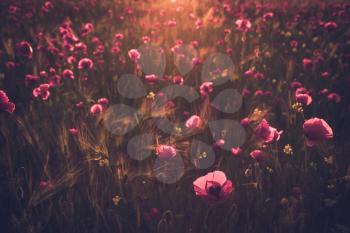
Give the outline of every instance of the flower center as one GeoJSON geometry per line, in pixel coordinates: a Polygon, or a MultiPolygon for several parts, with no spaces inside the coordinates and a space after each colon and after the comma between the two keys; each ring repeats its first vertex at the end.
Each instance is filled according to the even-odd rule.
{"type": "Polygon", "coordinates": [[[213,186],[211,186],[208,191],[209,191],[210,194],[218,198],[220,195],[222,189],[221,186],[215,185],[213,186]]]}

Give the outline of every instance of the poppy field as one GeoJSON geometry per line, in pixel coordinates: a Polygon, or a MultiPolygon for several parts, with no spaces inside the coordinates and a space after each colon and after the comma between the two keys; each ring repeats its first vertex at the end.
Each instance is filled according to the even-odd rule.
{"type": "Polygon", "coordinates": [[[217,233],[350,233],[350,5],[349,1],[295,0],[287,1],[213,0],[0,0],[0,232],[9,233],[217,233]]]}

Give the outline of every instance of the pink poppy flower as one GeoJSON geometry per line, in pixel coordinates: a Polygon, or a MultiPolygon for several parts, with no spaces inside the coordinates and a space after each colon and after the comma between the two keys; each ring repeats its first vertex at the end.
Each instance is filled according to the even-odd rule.
{"type": "Polygon", "coordinates": [[[118,40],[123,40],[124,39],[124,35],[120,33],[116,33],[118,34],[115,34],[115,39],[118,40]]]}
{"type": "Polygon", "coordinates": [[[5,111],[11,114],[15,111],[15,104],[10,101],[6,93],[2,90],[0,90],[0,111],[5,111]]]}
{"type": "Polygon", "coordinates": [[[252,26],[250,21],[246,19],[237,19],[239,20],[235,20],[237,21],[235,22],[237,30],[244,32],[248,32],[250,30],[252,26]]]}
{"type": "Polygon", "coordinates": [[[67,63],[70,64],[74,64],[77,60],[74,56],[70,56],[68,57],[67,58],[67,63]]]}
{"type": "Polygon", "coordinates": [[[111,48],[111,52],[115,54],[119,54],[121,51],[121,49],[119,47],[115,46],[111,48]]]}
{"type": "Polygon", "coordinates": [[[173,83],[179,85],[183,85],[184,81],[183,77],[178,75],[174,76],[172,79],[173,83]]]}
{"type": "Polygon", "coordinates": [[[90,113],[93,115],[97,115],[103,112],[103,106],[100,104],[95,104],[91,106],[90,109],[90,113]]]}
{"type": "Polygon", "coordinates": [[[213,146],[215,150],[216,149],[219,149],[223,147],[225,143],[225,140],[223,139],[219,139],[215,141],[213,146]]]}
{"type": "Polygon", "coordinates": [[[251,157],[257,161],[260,162],[265,159],[269,157],[270,156],[266,153],[260,150],[253,150],[250,154],[251,157]]]}
{"type": "Polygon", "coordinates": [[[5,63],[5,67],[10,70],[14,69],[15,67],[16,69],[16,63],[12,61],[8,61],[5,63]]]}
{"type": "Polygon", "coordinates": [[[333,133],[332,129],[327,123],[327,122],[322,119],[316,118],[311,118],[313,119],[306,120],[303,125],[303,131],[306,138],[306,144],[308,147],[312,147],[322,141],[332,139],[333,137],[333,133]]]}
{"type": "Polygon", "coordinates": [[[136,62],[140,59],[141,55],[138,50],[134,49],[131,49],[128,53],[129,58],[134,62],[136,62]]]}
{"type": "Polygon", "coordinates": [[[245,88],[241,91],[243,92],[241,93],[243,97],[246,97],[250,95],[251,93],[249,89],[245,88]]]}
{"type": "Polygon", "coordinates": [[[50,85],[48,84],[41,84],[41,85],[33,90],[32,94],[35,98],[39,97],[43,100],[47,100],[48,99],[50,95],[50,90],[49,92],[50,85]]]}
{"type": "Polygon", "coordinates": [[[337,29],[337,24],[335,22],[332,21],[324,23],[323,27],[324,25],[324,27],[327,31],[331,31],[335,29],[336,27],[337,29]]]}
{"type": "Polygon", "coordinates": [[[313,67],[313,63],[311,59],[305,58],[302,60],[302,62],[304,69],[311,69],[313,67]]]}
{"type": "Polygon", "coordinates": [[[213,91],[213,83],[211,82],[205,82],[201,84],[200,89],[200,93],[202,97],[207,97],[209,94],[210,93],[213,91]]]}
{"type": "Polygon", "coordinates": [[[339,103],[341,100],[341,96],[339,94],[335,93],[329,93],[327,97],[328,101],[331,101],[329,102],[334,101],[335,103],[339,103]]]}
{"type": "Polygon", "coordinates": [[[256,90],[254,94],[254,96],[259,97],[259,96],[263,96],[264,95],[264,91],[262,90],[256,90]]]}
{"type": "Polygon", "coordinates": [[[265,21],[265,22],[273,18],[274,15],[273,12],[268,12],[264,14],[263,17],[263,21],[265,21]]]}
{"type": "Polygon", "coordinates": [[[266,120],[267,119],[263,119],[260,123],[256,128],[255,130],[255,134],[259,139],[264,141],[264,143],[272,143],[277,141],[280,139],[280,135],[284,132],[282,131],[277,131],[277,129],[270,126],[266,120]]]}
{"type": "Polygon", "coordinates": [[[320,96],[321,95],[325,95],[329,94],[329,90],[326,88],[325,88],[319,91],[320,96]]]}
{"type": "Polygon", "coordinates": [[[191,45],[195,48],[198,48],[199,44],[200,43],[196,40],[192,40],[194,41],[191,41],[191,45]]]}
{"type": "Polygon", "coordinates": [[[312,102],[312,98],[309,94],[298,93],[294,95],[296,96],[295,97],[297,102],[302,104],[306,106],[309,106],[312,102]]]}
{"type": "Polygon", "coordinates": [[[63,78],[70,79],[75,79],[75,77],[73,71],[69,69],[65,69],[62,73],[63,78]]]}
{"type": "Polygon", "coordinates": [[[149,40],[151,40],[149,36],[143,36],[142,39],[143,43],[147,43],[151,41],[149,40]]]}
{"type": "Polygon", "coordinates": [[[29,84],[35,83],[39,81],[40,77],[35,75],[34,75],[29,74],[25,75],[25,84],[27,85],[31,85],[29,84]]]}
{"type": "Polygon", "coordinates": [[[304,94],[308,94],[308,90],[306,88],[302,87],[298,88],[297,88],[295,92],[295,95],[304,94]]]}
{"type": "Polygon", "coordinates": [[[256,72],[256,71],[252,69],[250,69],[246,70],[243,74],[244,76],[248,78],[249,77],[253,77],[256,72]]]}
{"type": "Polygon", "coordinates": [[[322,78],[326,78],[330,77],[330,73],[326,71],[324,72],[322,72],[321,75],[322,78]]]}
{"type": "Polygon", "coordinates": [[[31,59],[33,55],[33,49],[31,45],[26,41],[22,41],[22,42],[16,44],[16,50],[19,56],[29,59],[31,59]]]}
{"type": "Polygon", "coordinates": [[[69,131],[71,135],[76,136],[78,134],[78,130],[75,128],[70,128],[69,131]]]}
{"type": "Polygon", "coordinates": [[[146,81],[151,84],[155,83],[158,79],[158,77],[154,74],[149,74],[151,75],[146,75],[145,78],[146,81]]]}
{"type": "Polygon", "coordinates": [[[301,83],[297,81],[293,81],[290,85],[291,90],[292,89],[296,89],[302,87],[302,83],[301,83]]]}
{"type": "Polygon", "coordinates": [[[49,13],[50,10],[54,8],[54,4],[53,6],[52,2],[48,1],[46,1],[42,7],[41,10],[45,13],[49,13]]]}
{"type": "Polygon", "coordinates": [[[242,153],[242,149],[239,147],[233,147],[232,149],[231,147],[231,152],[233,156],[237,156],[241,154],[242,153]]]}
{"type": "Polygon", "coordinates": [[[225,52],[227,53],[225,54],[231,55],[233,51],[233,49],[231,48],[227,48],[225,52]]]}
{"type": "Polygon", "coordinates": [[[174,20],[170,20],[167,22],[167,26],[170,27],[175,27],[177,24],[176,20],[172,19],[174,20]]]}
{"type": "Polygon", "coordinates": [[[254,74],[253,77],[254,79],[259,80],[263,80],[264,78],[264,74],[260,72],[258,72],[254,74]]]}
{"type": "Polygon", "coordinates": [[[78,69],[83,70],[83,69],[86,70],[91,70],[93,67],[93,61],[91,59],[87,58],[82,58],[78,63],[78,69]]]}
{"type": "Polygon", "coordinates": [[[200,117],[196,115],[192,115],[186,122],[185,124],[186,128],[191,129],[197,129],[201,127],[202,123],[202,121],[200,117]]]}
{"type": "Polygon", "coordinates": [[[193,183],[195,194],[201,198],[210,205],[216,205],[222,203],[229,198],[230,194],[234,191],[233,186],[231,181],[227,179],[225,173],[221,171],[215,171],[207,174],[207,175],[197,178],[193,183]]]}
{"type": "Polygon", "coordinates": [[[161,159],[170,159],[176,156],[177,153],[175,148],[173,146],[165,145],[161,145],[163,144],[159,145],[158,145],[155,150],[156,155],[161,159]]]}
{"type": "Polygon", "coordinates": [[[94,29],[94,25],[91,23],[87,23],[83,25],[81,32],[83,37],[84,37],[91,33],[94,29]]]}
{"type": "Polygon", "coordinates": [[[98,103],[102,105],[107,105],[109,102],[110,101],[106,98],[100,98],[99,100],[98,98],[98,103]]]}

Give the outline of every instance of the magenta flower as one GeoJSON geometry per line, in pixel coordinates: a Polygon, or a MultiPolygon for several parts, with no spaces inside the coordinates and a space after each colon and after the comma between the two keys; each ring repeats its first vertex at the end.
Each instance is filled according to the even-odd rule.
{"type": "Polygon", "coordinates": [[[260,150],[253,150],[250,154],[250,156],[254,159],[259,162],[269,157],[270,156],[266,153],[260,150]]]}
{"type": "Polygon", "coordinates": [[[225,173],[221,171],[215,171],[207,174],[207,175],[197,178],[193,183],[195,194],[201,198],[210,205],[216,205],[222,203],[229,198],[230,195],[233,191],[233,186],[231,181],[227,179],[225,173]]]}
{"type": "Polygon", "coordinates": [[[235,22],[237,30],[244,32],[248,32],[251,28],[252,27],[251,22],[247,19],[237,19],[239,20],[235,20],[237,21],[235,22]]]}
{"type": "Polygon", "coordinates": [[[291,90],[292,89],[296,89],[302,87],[302,83],[301,83],[297,81],[293,81],[290,85],[291,90]]]}
{"type": "Polygon", "coordinates": [[[17,43],[16,48],[16,50],[19,56],[29,59],[31,59],[33,55],[33,49],[31,45],[26,41],[21,41],[23,42],[17,43]]]}
{"type": "Polygon", "coordinates": [[[160,159],[165,159],[163,160],[170,159],[176,156],[176,150],[173,146],[165,145],[161,145],[163,144],[159,145],[158,145],[155,150],[156,154],[160,159]]]}
{"type": "Polygon", "coordinates": [[[335,103],[339,103],[341,100],[341,96],[339,94],[335,93],[329,93],[327,97],[328,101],[331,101],[329,102],[334,101],[335,103]]]}
{"type": "Polygon", "coordinates": [[[155,83],[158,79],[158,77],[154,74],[148,74],[150,75],[146,75],[145,78],[146,81],[151,84],[155,83]]]}
{"type": "Polygon", "coordinates": [[[91,70],[93,67],[93,61],[91,59],[87,58],[82,58],[78,63],[78,69],[83,70],[91,70]]]}
{"type": "Polygon", "coordinates": [[[207,97],[209,94],[210,93],[213,91],[213,83],[211,82],[204,82],[200,87],[200,93],[202,97],[207,97]]]}
{"type": "Polygon", "coordinates": [[[69,69],[65,69],[62,73],[62,77],[66,79],[75,79],[75,77],[73,71],[69,69]]]}
{"type": "Polygon", "coordinates": [[[267,21],[273,18],[274,15],[273,12],[268,12],[264,14],[263,17],[263,21],[267,21]]]}
{"type": "Polygon", "coordinates": [[[42,7],[41,10],[45,13],[49,13],[50,10],[54,8],[53,4],[51,3],[53,2],[47,1],[46,1],[42,7]]]}
{"type": "Polygon", "coordinates": [[[128,53],[129,58],[134,62],[136,62],[140,59],[141,55],[138,50],[134,49],[131,49],[128,53]]]}
{"type": "Polygon", "coordinates": [[[311,69],[313,67],[313,63],[311,59],[305,58],[302,60],[302,62],[304,69],[311,69]]]}
{"type": "Polygon", "coordinates": [[[50,90],[49,92],[50,85],[48,84],[41,84],[41,85],[33,90],[32,95],[36,98],[40,97],[42,100],[46,100],[48,99],[50,95],[50,90]]]}
{"type": "Polygon", "coordinates": [[[175,27],[177,24],[176,20],[172,19],[174,20],[170,20],[167,22],[167,26],[170,27],[175,27]]]}
{"type": "Polygon", "coordinates": [[[0,111],[5,111],[11,114],[15,111],[15,104],[10,101],[6,93],[2,90],[0,90],[0,111]]]}
{"type": "Polygon", "coordinates": [[[80,109],[84,107],[84,103],[81,101],[79,101],[79,102],[75,104],[76,108],[80,109]]]}
{"type": "Polygon", "coordinates": [[[310,105],[312,102],[312,98],[309,94],[305,93],[300,93],[296,92],[295,97],[297,102],[302,104],[306,106],[310,105]]]}
{"type": "Polygon", "coordinates": [[[97,115],[103,112],[103,106],[100,104],[95,104],[91,106],[90,109],[90,113],[93,115],[97,115]]]}
{"type": "Polygon", "coordinates": [[[192,115],[186,122],[185,124],[186,128],[191,129],[197,129],[201,127],[202,123],[202,121],[200,117],[196,115],[192,115]]]}
{"type": "Polygon", "coordinates": [[[239,147],[233,147],[232,149],[231,147],[231,152],[233,156],[237,156],[241,154],[242,153],[242,149],[239,147]]]}
{"type": "Polygon", "coordinates": [[[277,129],[270,126],[266,120],[267,119],[263,119],[257,127],[256,126],[255,132],[256,136],[265,143],[271,143],[275,142],[279,140],[280,136],[283,132],[284,131],[277,131],[277,129]]]}
{"type": "Polygon", "coordinates": [[[327,31],[331,31],[335,29],[336,27],[337,29],[337,24],[335,22],[332,21],[324,23],[323,27],[324,25],[324,27],[327,31]]]}
{"type": "Polygon", "coordinates": [[[110,101],[106,98],[100,98],[99,100],[98,98],[98,103],[102,105],[107,105],[109,102],[110,101]]]}
{"type": "Polygon", "coordinates": [[[17,64],[15,62],[11,61],[7,61],[5,64],[5,67],[10,70],[14,69],[15,67],[16,69],[17,64]]]}
{"type": "Polygon", "coordinates": [[[249,77],[253,77],[256,72],[256,71],[252,69],[250,69],[246,70],[243,74],[244,76],[248,78],[249,77]]]}
{"type": "Polygon", "coordinates": [[[173,77],[172,80],[173,83],[179,85],[183,85],[184,81],[183,77],[178,75],[177,75],[173,77]]]}
{"type": "Polygon", "coordinates": [[[81,32],[83,37],[84,37],[91,33],[94,29],[94,25],[91,23],[85,23],[87,24],[83,25],[81,32]]]}
{"type": "Polygon", "coordinates": [[[124,35],[120,33],[116,33],[118,34],[115,34],[114,38],[117,40],[123,40],[124,39],[124,35]]]}
{"type": "Polygon", "coordinates": [[[240,94],[244,97],[246,97],[250,95],[251,93],[249,89],[245,88],[241,91],[243,92],[240,94]]]}
{"type": "Polygon", "coordinates": [[[26,85],[28,85],[39,81],[40,77],[35,75],[34,75],[29,74],[25,75],[25,81],[26,85]]]}
{"type": "Polygon", "coordinates": [[[74,136],[78,135],[78,130],[75,128],[70,128],[69,130],[70,134],[74,136]]]}
{"type": "Polygon", "coordinates": [[[254,94],[254,96],[258,96],[256,97],[263,96],[264,95],[264,91],[262,90],[256,90],[254,94]]]}
{"type": "Polygon", "coordinates": [[[148,36],[143,36],[142,39],[143,43],[147,43],[151,41],[150,37],[148,36]]]}
{"type": "Polygon", "coordinates": [[[303,131],[306,138],[306,144],[308,147],[312,147],[322,141],[332,139],[333,137],[333,132],[331,127],[322,119],[316,118],[311,118],[313,119],[306,120],[303,125],[303,131]]]}
{"type": "Polygon", "coordinates": [[[326,71],[324,72],[322,72],[321,75],[322,78],[326,78],[330,77],[330,73],[326,71]]]}
{"type": "Polygon", "coordinates": [[[320,95],[328,95],[329,94],[329,90],[327,88],[325,88],[321,90],[319,92],[320,95]]]}
{"type": "Polygon", "coordinates": [[[213,148],[216,149],[221,149],[225,144],[225,140],[223,139],[219,139],[215,141],[213,145],[213,148]]]}

